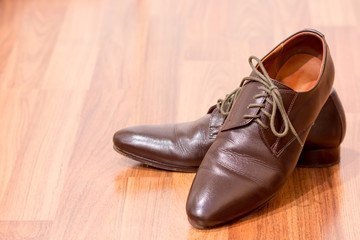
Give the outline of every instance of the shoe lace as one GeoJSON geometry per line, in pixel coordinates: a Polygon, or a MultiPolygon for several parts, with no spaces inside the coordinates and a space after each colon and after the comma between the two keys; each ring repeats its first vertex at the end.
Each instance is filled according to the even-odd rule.
{"type": "Polygon", "coordinates": [[[221,114],[226,118],[228,115],[238,94],[241,90],[241,87],[238,87],[230,93],[226,95],[224,99],[218,99],[216,106],[221,114]]]}
{"type": "MultiPolygon", "coordinates": [[[[265,97],[267,102],[272,105],[272,114],[264,110],[265,104],[263,103],[255,103],[249,104],[248,108],[252,108],[259,107],[261,112],[270,119],[270,129],[275,136],[280,137],[284,137],[290,130],[294,135],[302,147],[303,143],[297,133],[290,120],[284,107],[282,98],[277,86],[273,83],[260,59],[252,55],[249,59],[249,63],[254,72],[258,75],[255,77],[251,76],[243,78],[241,82],[239,87],[234,90],[223,99],[219,99],[217,103],[217,107],[220,113],[227,117],[232,107],[235,100],[245,83],[249,81],[257,81],[263,85],[258,88],[266,92],[264,93],[255,95],[254,97],[255,99],[265,97]],[[275,120],[277,109],[280,112],[284,125],[283,131],[277,131],[275,127],[275,120]],[[253,63],[253,60],[255,60],[261,69],[262,73],[259,71],[253,63]],[[271,96],[272,100],[269,100],[271,96]]],[[[260,120],[261,114],[250,115],[248,114],[243,116],[246,119],[250,118],[254,119],[259,125],[265,129],[269,128],[260,120]]]]}

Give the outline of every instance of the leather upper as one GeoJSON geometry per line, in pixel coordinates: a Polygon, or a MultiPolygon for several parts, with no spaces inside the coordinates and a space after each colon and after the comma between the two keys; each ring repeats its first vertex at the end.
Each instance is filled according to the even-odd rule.
{"type": "MultiPolygon", "coordinates": [[[[253,119],[244,120],[244,113],[248,114],[248,101],[265,103],[264,110],[271,113],[273,105],[264,97],[254,100],[253,96],[263,93],[257,82],[249,81],[238,96],[220,132],[203,159],[193,183],[187,201],[187,212],[190,222],[195,226],[201,228],[213,227],[245,215],[264,204],[276,194],[285,183],[294,169],[301,152],[302,147],[290,131],[285,137],[276,137],[269,128],[265,129],[253,119]]],[[[302,52],[313,54],[318,54],[321,61],[321,68],[315,86],[304,92],[297,92],[277,81],[271,80],[278,88],[288,116],[291,122],[300,138],[304,142],[321,109],[330,95],[334,78],[334,66],[327,45],[323,36],[315,31],[304,30],[293,35],[280,44],[261,60],[272,78],[277,69],[287,59],[293,55],[302,52]]],[[[269,118],[259,109],[254,108],[264,124],[269,126],[269,118]]],[[[277,112],[275,119],[275,125],[277,129],[283,129],[283,120],[277,112]]]]}
{"type": "Polygon", "coordinates": [[[305,144],[304,149],[313,149],[334,148],[338,147],[342,142],[346,133],[346,122],[345,113],[343,107],[339,98],[335,90],[333,89],[328,99],[323,107],[320,112],[312,128],[311,129],[305,144]]]}
{"type": "MultiPolygon", "coordinates": [[[[224,122],[225,118],[215,106],[210,107],[207,114],[195,121],[177,124],[155,125],[150,125],[130,127],[121,130],[115,133],[113,140],[116,147],[127,155],[136,159],[141,158],[156,162],[185,167],[198,167],[210,147],[213,143],[224,122]]],[[[337,95],[334,89],[330,95],[311,129],[305,143],[304,149],[312,149],[333,148],[339,146],[343,139],[346,129],[346,124],[344,111],[340,100],[337,95]]],[[[242,100],[246,106],[252,100],[252,96],[249,98],[243,95],[242,100]]],[[[288,90],[286,86],[281,86],[285,89],[282,90],[283,94],[288,90]]],[[[239,121],[250,121],[240,117],[239,121]]],[[[226,127],[229,127],[232,123],[230,119],[226,127]]],[[[289,91],[288,96],[294,95],[289,91]]],[[[281,84],[275,82],[280,88],[281,84]]],[[[244,115],[238,114],[237,117],[244,115]]]]}
{"type": "Polygon", "coordinates": [[[212,112],[195,121],[177,124],[156,125],[144,126],[138,126],[126,128],[119,131],[114,135],[114,145],[126,153],[136,155],[146,159],[176,166],[190,167],[199,166],[204,156],[216,137],[217,134],[222,125],[224,118],[216,109],[212,109],[212,112]]]}
{"type": "MultiPolygon", "coordinates": [[[[215,106],[210,107],[208,113],[199,119],[195,121],[184,123],[160,125],[150,125],[129,127],[118,131],[114,135],[114,145],[126,153],[143,158],[163,163],[188,167],[198,167],[210,147],[214,141],[223,124],[224,117],[215,106]]],[[[339,146],[342,141],[346,131],[346,124],[344,111],[340,100],[335,90],[333,90],[321,111],[305,142],[304,149],[314,149],[331,148],[339,146]]]]}

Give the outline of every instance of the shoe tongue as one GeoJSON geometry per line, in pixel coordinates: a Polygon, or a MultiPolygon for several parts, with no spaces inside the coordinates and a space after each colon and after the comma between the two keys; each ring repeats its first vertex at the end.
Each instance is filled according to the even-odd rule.
{"type": "MultiPolygon", "coordinates": [[[[265,93],[265,91],[258,88],[263,84],[256,81],[248,81],[242,88],[237,98],[234,103],[232,108],[221,130],[221,131],[225,131],[231,129],[241,127],[246,125],[253,121],[254,118],[244,118],[244,115],[255,115],[259,114],[260,107],[256,107],[248,108],[249,104],[260,104],[265,102],[265,97],[254,98],[256,95],[265,93]]],[[[280,91],[283,90],[289,90],[293,91],[292,89],[275,80],[272,79],[273,83],[278,87],[280,91]]],[[[252,72],[249,76],[257,77],[256,73],[252,72]]]]}
{"type": "Polygon", "coordinates": [[[263,97],[255,99],[255,95],[260,94],[265,92],[259,88],[262,84],[254,81],[250,81],[243,86],[237,98],[234,103],[230,112],[221,130],[221,131],[225,131],[231,129],[240,127],[249,124],[254,118],[244,118],[244,115],[256,115],[259,111],[259,107],[248,108],[249,105],[253,103],[263,103],[265,98],[263,97]]]}

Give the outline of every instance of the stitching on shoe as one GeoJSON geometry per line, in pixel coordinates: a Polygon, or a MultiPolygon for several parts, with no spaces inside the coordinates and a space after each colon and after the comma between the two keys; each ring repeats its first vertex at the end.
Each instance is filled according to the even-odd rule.
{"type": "Polygon", "coordinates": [[[177,131],[177,125],[175,125],[173,129],[174,129],[175,139],[176,137],[176,142],[179,147],[183,153],[186,153],[187,151],[186,152],[182,144],[180,139],[178,138],[177,131]]]}
{"type": "MultiPolygon", "coordinates": [[[[287,144],[286,143],[282,149],[281,149],[276,153],[275,154],[276,157],[279,157],[284,151],[292,142],[296,140],[296,138],[294,135],[293,138],[290,139],[287,144]]],[[[303,135],[307,130],[313,126],[313,123],[311,123],[311,124],[299,132],[299,136],[303,135]]]]}
{"type": "MultiPolygon", "coordinates": [[[[292,100],[289,106],[287,113],[287,115],[290,115],[290,113],[298,96],[298,93],[295,93],[288,90],[282,92],[286,94],[289,93],[290,93],[294,95],[292,100]]],[[[277,151],[276,150],[280,142],[280,138],[278,137],[272,147],[272,149],[276,155],[279,152],[277,151]]],[[[285,127],[284,126],[282,123],[281,130],[285,127]]]]}

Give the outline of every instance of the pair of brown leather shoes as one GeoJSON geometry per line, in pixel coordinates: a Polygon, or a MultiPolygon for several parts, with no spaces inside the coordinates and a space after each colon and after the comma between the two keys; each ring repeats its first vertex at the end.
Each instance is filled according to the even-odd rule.
{"type": "Polygon", "coordinates": [[[185,123],[154,126],[140,126],[123,129],[115,133],[113,141],[115,150],[124,155],[151,166],[161,169],[188,172],[197,172],[188,197],[186,210],[191,224],[200,229],[214,227],[244,216],[268,202],[283,186],[296,166],[307,167],[325,167],[338,163],[340,156],[340,145],[344,137],[346,128],[344,111],[336,92],[332,88],[334,77],[334,68],[328,46],[323,35],[316,30],[302,30],[283,41],[261,60],[251,56],[249,62],[253,72],[242,80],[239,88],[210,108],[207,114],[196,121],[185,123]]]}

